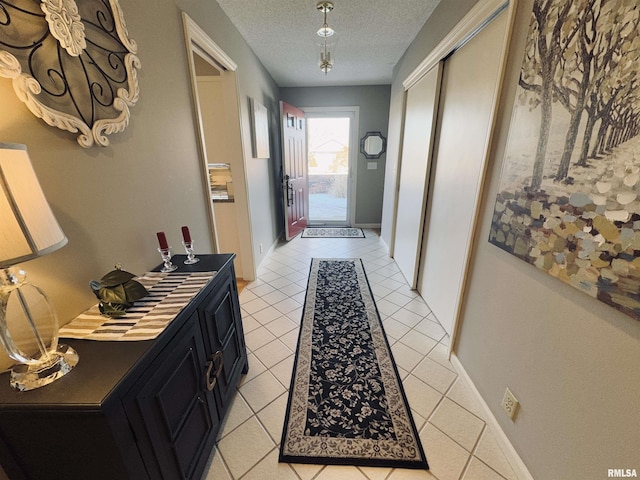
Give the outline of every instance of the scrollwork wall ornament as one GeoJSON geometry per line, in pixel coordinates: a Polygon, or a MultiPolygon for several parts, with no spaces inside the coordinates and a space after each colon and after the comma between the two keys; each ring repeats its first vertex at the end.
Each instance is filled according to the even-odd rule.
{"type": "Polygon", "coordinates": [[[62,47],[66,49],[69,55],[74,56],[78,56],[83,52],[86,47],[85,33],[84,26],[79,15],[77,6],[74,0],[42,0],[41,8],[49,25],[50,32],[59,42],[62,47]]]}
{"type": "Polygon", "coordinates": [[[33,114],[52,126],[78,134],[77,142],[85,148],[95,144],[105,146],[109,144],[108,135],[121,132],[129,125],[131,107],[137,103],[140,94],[137,73],[140,67],[136,43],[129,38],[123,13],[117,0],[84,0],[78,4],[73,0],[0,0],[0,76],[11,79],[17,96],[33,114]]]}

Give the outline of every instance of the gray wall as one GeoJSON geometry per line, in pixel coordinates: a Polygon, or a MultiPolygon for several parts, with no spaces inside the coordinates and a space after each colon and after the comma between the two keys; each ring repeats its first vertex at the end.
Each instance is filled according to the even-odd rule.
{"type": "MultiPolygon", "coordinates": [[[[640,323],[624,315],[489,244],[487,240],[498,183],[533,0],[520,0],[518,4],[514,30],[512,34],[504,86],[481,210],[480,228],[473,249],[472,262],[458,338],[454,351],[535,479],[605,479],[609,468],[640,468],[638,452],[640,437],[638,406],[640,402],[640,323]],[[499,403],[508,385],[521,402],[521,411],[513,424],[502,411],[499,403]]],[[[433,48],[446,31],[467,12],[474,2],[458,1],[441,3],[397,68],[392,90],[389,141],[398,148],[402,105],[402,81],[433,48]]],[[[389,243],[391,231],[393,178],[389,178],[385,188],[384,241],[389,243]]],[[[387,161],[392,162],[391,151],[387,161]]]]}
{"type": "MultiPolygon", "coordinates": [[[[181,11],[185,10],[238,65],[239,92],[254,246],[265,245],[264,253],[255,252],[257,266],[276,239],[281,228],[275,190],[280,159],[279,135],[274,130],[271,137],[272,160],[251,158],[249,97],[255,97],[269,109],[272,129],[277,129],[279,90],[240,35],[216,3],[191,0],[120,0],[130,35],[137,43],[142,67],[139,73],[141,95],[139,103],[133,108],[130,125],[124,133],[110,136],[111,146],[104,148],[82,149],[73,135],[48,126],[33,116],[14,94],[10,80],[0,78],[0,141],[26,144],[45,193],[69,241],[67,246],[52,254],[25,264],[30,279],[46,291],[57,309],[62,324],[96,302],[88,286],[89,279],[98,279],[118,262],[127,270],[141,274],[160,263],[155,232],[165,230],[171,245],[180,247],[180,225],[189,225],[199,253],[210,253],[206,199],[201,173],[181,11]]],[[[0,365],[9,361],[0,359],[0,365]]]]}
{"type": "MultiPolygon", "coordinates": [[[[282,100],[298,107],[316,107],[359,106],[359,128],[358,139],[362,138],[367,131],[381,131],[386,138],[389,119],[390,85],[385,85],[371,86],[284,88],[280,89],[282,100]]],[[[381,222],[386,155],[379,157],[377,170],[367,170],[367,160],[362,154],[358,152],[357,171],[357,180],[355,224],[363,226],[379,226],[381,222]]]]}

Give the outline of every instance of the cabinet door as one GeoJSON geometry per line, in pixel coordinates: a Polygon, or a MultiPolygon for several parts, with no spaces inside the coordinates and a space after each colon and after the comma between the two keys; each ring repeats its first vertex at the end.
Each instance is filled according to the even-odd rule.
{"type": "Polygon", "coordinates": [[[195,313],[148,369],[149,375],[135,391],[130,393],[125,401],[125,408],[138,438],[138,443],[151,478],[166,479],[187,479],[199,474],[207,457],[203,452],[208,452],[215,439],[212,432],[217,432],[220,420],[213,396],[206,388],[206,358],[197,315],[195,313]]]}
{"type": "Polygon", "coordinates": [[[217,394],[221,409],[228,403],[233,394],[241,373],[246,366],[246,350],[242,328],[236,285],[233,276],[227,273],[225,279],[220,282],[220,287],[205,300],[201,309],[201,319],[205,336],[207,355],[216,365],[209,381],[216,383],[215,391],[217,394]]]}

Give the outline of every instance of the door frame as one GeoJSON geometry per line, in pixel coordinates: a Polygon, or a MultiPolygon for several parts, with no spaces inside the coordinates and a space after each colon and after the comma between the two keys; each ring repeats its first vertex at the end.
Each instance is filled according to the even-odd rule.
{"type": "MultiPolygon", "coordinates": [[[[402,166],[402,147],[408,90],[436,65],[460,48],[472,38],[499,14],[506,10],[508,17],[502,48],[497,84],[494,94],[490,126],[482,160],[483,164],[478,188],[470,235],[468,239],[467,247],[464,253],[466,259],[461,286],[455,310],[454,322],[448,354],[455,349],[455,342],[460,325],[459,321],[464,307],[464,297],[467,287],[470,267],[472,259],[472,248],[477,236],[478,225],[480,220],[480,201],[484,191],[487,165],[493,139],[493,127],[496,121],[499,100],[503,82],[511,34],[516,14],[517,0],[487,0],[483,2],[478,2],[462,19],[404,80],[402,84],[404,88],[402,122],[403,127],[397,166],[393,210],[394,210],[391,235],[390,255],[394,256],[396,228],[396,221],[398,213],[398,201],[400,185],[400,174],[402,166]]],[[[419,243],[424,235],[424,217],[423,215],[419,235],[419,243]]],[[[421,261],[422,253],[420,248],[417,261],[421,261]]]]}
{"type": "MultiPolygon", "coordinates": [[[[355,226],[355,201],[357,189],[357,170],[359,127],[359,106],[333,106],[331,107],[298,107],[305,112],[306,119],[313,118],[342,117],[348,117],[352,119],[349,141],[349,160],[347,210],[347,216],[346,221],[348,226],[355,226]]],[[[331,226],[342,226],[342,222],[327,222],[326,225],[331,226]]],[[[309,130],[307,127],[307,151],[309,142],[308,141],[309,130]]]]}
{"type": "Polygon", "coordinates": [[[241,116],[237,77],[237,65],[184,10],[182,15],[194,111],[197,141],[201,167],[204,197],[209,214],[211,248],[214,253],[220,253],[217,238],[215,216],[210,196],[208,177],[208,165],[203,122],[197,83],[194,54],[198,54],[220,72],[225,110],[228,117],[229,154],[233,161],[234,169],[232,173],[234,177],[234,201],[236,208],[238,231],[240,242],[239,251],[242,256],[242,271],[237,272],[239,277],[249,281],[256,280],[256,266],[251,228],[251,219],[249,206],[244,145],[242,139],[241,116]]]}

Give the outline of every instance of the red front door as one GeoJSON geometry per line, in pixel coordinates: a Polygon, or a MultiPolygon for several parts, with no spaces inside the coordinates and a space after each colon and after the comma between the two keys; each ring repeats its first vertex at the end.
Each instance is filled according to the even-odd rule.
{"type": "Polygon", "coordinates": [[[300,234],[307,224],[308,210],[307,177],[306,131],[306,124],[303,111],[284,102],[280,102],[282,130],[283,168],[283,187],[285,211],[285,225],[286,239],[289,240],[300,234]]]}

